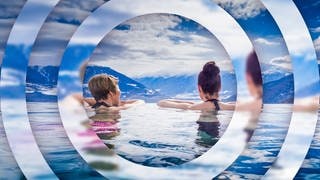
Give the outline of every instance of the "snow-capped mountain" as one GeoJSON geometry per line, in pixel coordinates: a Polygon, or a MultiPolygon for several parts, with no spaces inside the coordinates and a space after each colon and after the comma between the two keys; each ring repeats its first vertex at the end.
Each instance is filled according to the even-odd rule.
{"type": "Polygon", "coordinates": [[[290,74],[274,81],[269,81],[271,82],[264,83],[263,88],[263,103],[269,104],[284,103],[293,103],[294,95],[294,83],[293,74],[290,74]]]}
{"type": "MultiPolygon", "coordinates": [[[[183,76],[161,77],[153,77],[135,78],[135,80],[141,83],[150,88],[154,89],[158,92],[166,95],[170,97],[174,97],[188,99],[199,99],[197,87],[197,75],[187,75],[183,76]]],[[[222,100],[227,101],[236,101],[236,85],[237,87],[235,76],[233,73],[221,72],[222,84],[222,88],[220,96],[221,96],[222,100]]]]}
{"type": "Polygon", "coordinates": [[[282,68],[278,66],[273,65],[264,63],[260,63],[261,67],[263,82],[266,83],[273,81],[279,80],[280,79],[287,75],[293,74],[288,69],[282,68]]]}
{"type": "Polygon", "coordinates": [[[133,98],[144,97],[143,100],[147,97],[151,98],[152,97],[161,95],[155,91],[151,88],[148,88],[144,85],[128,77],[123,74],[116,71],[108,67],[92,66],[88,66],[86,70],[83,89],[84,89],[84,95],[87,97],[91,97],[91,95],[88,89],[87,85],[90,78],[95,75],[100,74],[106,74],[111,75],[119,79],[119,87],[122,93],[121,94],[122,98],[133,98]]]}

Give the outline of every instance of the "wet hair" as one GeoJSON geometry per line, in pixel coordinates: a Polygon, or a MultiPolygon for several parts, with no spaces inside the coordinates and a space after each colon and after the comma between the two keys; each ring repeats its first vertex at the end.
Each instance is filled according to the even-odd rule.
{"type": "Polygon", "coordinates": [[[214,61],[209,61],[211,62],[207,62],[203,67],[202,71],[199,73],[198,78],[198,84],[201,88],[203,92],[210,95],[214,95],[214,93],[218,93],[220,91],[221,87],[221,83],[220,70],[218,66],[216,65],[214,61]]]}
{"type": "Polygon", "coordinates": [[[253,81],[256,86],[262,86],[262,79],[261,70],[258,59],[257,55],[255,51],[253,51],[248,55],[246,63],[246,73],[251,77],[253,81]]]}
{"type": "Polygon", "coordinates": [[[118,85],[118,81],[115,77],[107,75],[108,74],[98,74],[100,75],[96,75],[91,78],[90,79],[88,85],[90,91],[95,100],[97,101],[105,99],[107,99],[109,94],[112,92],[112,93],[116,93],[117,85],[118,85]]]}

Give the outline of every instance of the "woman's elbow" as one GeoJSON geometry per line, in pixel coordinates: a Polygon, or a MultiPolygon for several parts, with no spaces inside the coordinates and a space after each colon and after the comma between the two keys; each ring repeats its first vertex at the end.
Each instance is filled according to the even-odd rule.
{"type": "Polygon", "coordinates": [[[157,102],[157,105],[160,107],[165,107],[166,103],[166,100],[161,100],[157,102]]]}
{"type": "Polygon", "coordinates": [[[143,100],[137,100],[133,103],[140,105],[141,104],[145,104],[145,101],[143,100]]]}

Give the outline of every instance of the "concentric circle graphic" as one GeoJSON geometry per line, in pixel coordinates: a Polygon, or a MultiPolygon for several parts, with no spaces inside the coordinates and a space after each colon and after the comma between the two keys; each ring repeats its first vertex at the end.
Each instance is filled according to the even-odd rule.
{"type": "Polygon", "coordinates": [[[236,95],[231,93],[236,91],[236,80],[231,62],[227,54],[218,40],[207,30],[199,24],[184,17],[172,14],[156,13],[158,14],[148,14],[136,17],[120,24],[105,36],[95,49],[87,65],[83,80],[84,86],[83,95],[87,98],[92,98],[88,85],[92,76],[98,76],[103,73],[112,75],[119,78],[119,87],[121,91],[121,98],[126,99],[142,98],[146,105],[141,105],[131,111],[100,113],[93,115],[88,114],[93,128],[99,137],[122,157],[136,163],[148,166],[163,167],[182,164],[200,156],[212,147],[223,134],[232,116],[233,111],[218,114],[214,112],[187,112],[183,113],[169,110],[164,108],[157,108],[156,102],[169,97],[176,96],[181,98],[198,99],[196,83],[197,74],[203,64],[213,57],[217,57],[215,63],[220,67],[222,84],[222,89],[220,95],[221,101],[236,101],[236,95]],[[114,52],[113,48],[120,46],[127,43],[127,50],[114,52]],[[189,49],[189,59],[185,54],[185,49],[189,49]],[[144,54],[133,61],[138,54],[144,54]],[[188,27],[182,26],[178,24],[188,24],[188,27]],[[141,129],[141,124],[144,124],[144,129],[141,129]],[[147,38],[140,38],[143,34],[147,38]],[[148,43],[152,46],[143,46],[148,43]],[[165,140],[168,144],[162,144],[165,140]],[[199,39],[197,41],[189,38],[199,39]]]}
{"type": "Polygon", "coordinates": [[[0,1],[0,47],[1,69],[0,90],[1,104],[0,143],[0,179],[218,179],[320,179],[319,124],[320,65],[320,3],[316,0],[307,1],[243,0],[239,1],[225,0],[165,0],[161,1],[151,0],[50,0],[46,1],[31,0],[0,1]]]}

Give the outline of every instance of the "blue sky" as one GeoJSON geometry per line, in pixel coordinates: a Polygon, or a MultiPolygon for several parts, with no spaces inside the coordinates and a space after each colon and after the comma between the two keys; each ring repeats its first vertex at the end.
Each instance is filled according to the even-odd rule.
{"type": "Polygon", "coordinates": [[[280,1],[262,0],[271,13],[276,21],[278,25],[281,30],[286,42],[290,55],[292,61],[295,80],[295,89],[302,89],[309,84],[315,83],[319,84],[319,72],[317,64],[317,59],[315,55],[314,42],[311,38],[305,23],[299,12],[297,8],[293,2],[288,0],[280,1]],[[291,17],[289,22],[288,17],[291,17]],[[284,7],[287,9],[284,11],[284,7]],[[308,79],[308,81],[305,80],[308,79]]]}
{"type": "Polygon", "coordinates": [[[57,0],[42,1],[40,0],[32,0],[27,2],[23,8],[23,11],[20,11],[20,14],[15,23],[8,41],[9,44],[19,44],[32,45],[37,34],[37,29],[39,29],[43,22],[43,16],[47,16],[46,15],[50,9],[51,10],[57,2],[57,0]]]}
{"type": "MultiPolygon", "coordinates": [[[[22,10],[18,10],[20,14],[16,20],[14,25],[11,30],[7,43],[12,45],[13,44],[18,45],[21,47],[31,46],[32,45],[37,34],[38,30],[42,24],[46,16],[50,11],[57,1],[58,0],[51,0],[46,2],[39,0],[31,0],[24,5],[22,10]],[[37,9],[37,11],[34,10],[37,9]]],[[[27,62],[25,62],[25,58],[20,58],[14,51],[12,52],[7,49],[5,49],[6,56],[2,59],[1,70],[1,86],[19,86],[25,83],[25,76],[21,69],[26,69],[20,66],[27,66],[27,62]],[[16,59],[11,59],[8,57],[16,57],[16,59]]],[[[26,57],[28,57],[30,51],[26,50],[28,48],[21,48],[26,57]]],[[[12,17],[15,11],[3,11],[8,12],[7,16],[12,17]]],[[[0,37],[7,32],[5,31],[0,31],[2,34],[0,37]]]]}
{"type": "Polygon", "coordinates": [[[60,1],[56,6],[47,18],[41,29],[38,34],[36,42],[33,48],[29,62],[29,65],[49,64],[54,65],[59,65],[64,51],[71,37],[78,27],[86,17],[90,15],[94,10],[105,2],[104,0],[90,1],[86,1],[70,0],[68,1],[60,1]]]}
{"type": "Polygon", "coordinates": [[[5,47],[9,35],[12,27],[15,21],[15,20],[19,14],[21,9],[23,6],[25,2],[25,0],[19,0],[17,1],[12,1],[14,2],[8,1],[2,1],[0,4],[0,64],[2,64],[2,60],[5,47]]]}
{"type": "MultiPolygon", "coordinates": [[[[246,31],[253,42],[259,56],[261,62],[279,66],[295,73],[295,84],[297,89],[301,88],[315,82],[319,81],[317,67],[315,62],[316,58],[314,52],[313,43],[319,51],[320,40],[314,38],[312,43],[309,33],[306,30],[303,20],[299,17],[299,13],[292,2],[287,0],[281,1],[262,0],[261,2],[254,0],[248,1],[214,0],[227,10],[231,14],[232,14],[246,31]],[[251,3],[258,8],[249,16],[244,11],[243,5],[249,9],[254,6],[247,5],[251,3]],[[291,20],[287,20],[289,16],[291,20]],[[282,38],[282,34],[284,35],[284,39],[282,38]],[[308,78],[308,82],[304,80],[308,78]]],[[[301,1],[300,4],[304,4],[303,6],[307,14],[307,18],[316,19],[312,21],[311,26],[313,33],[320,31],[317,27],[319,23],[319,15],[317,15],[319,10],[319,2],[311,1],[301,1]]]]}
{"type": "Polygon", "coordinates": [[[295,3],[299,9],[299,10],[304,18],[305,21],[308,27],[309,31],[314,43],[315,48],[317,53],[318,58],[318,62],[319,64],[320,54],[320,15],[319,11],[320,7],[320,1],[316,0],[309,0],[308,3],[305,3],[305,1],[295,0],[294,1],[295,3]]]}
{"type": "MultiPolygon", "coordinates": [[[[283,68],[288,71],[292,71],[292,68],[288,50],[287,50],[285,42],[282,37],[282,35],[277,25],[270,14],[261,3],[259,3],[256,1],[243,1],[243,3],[256,2],[255,6],[258,6],[259,11],[251,10],[255,12],[250,14],[251,16],[248,15],[251,13],[245,13],[245,10],[239,10],[241,6],[241,1],[237,2],[229,3],[231,1],[221,0],[216,0],[221,6],[226,8],[226,10],[236,18],[238,22],[245,31],[251,40],[257,53],[258,53],[259,59],[262,63],[274,65],[277,67],[283,68]]],[[[263,73],[273,72],[269,68],[268,72],[263,73]]]]}

